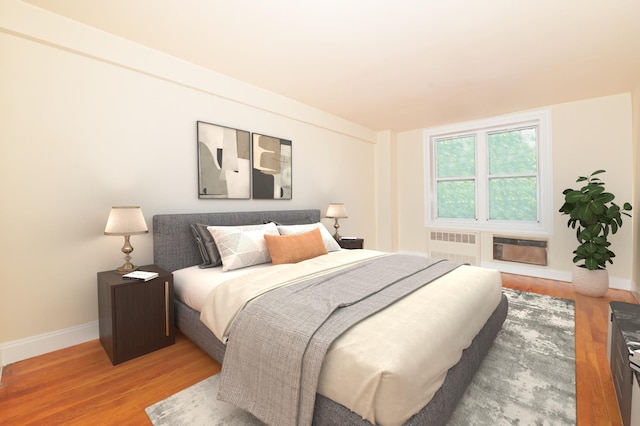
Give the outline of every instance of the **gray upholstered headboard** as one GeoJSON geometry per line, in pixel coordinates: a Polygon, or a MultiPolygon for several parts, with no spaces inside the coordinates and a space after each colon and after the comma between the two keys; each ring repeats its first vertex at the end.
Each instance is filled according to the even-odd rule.
{"type": "Polygon", "coordinates": [[[320,221],[320,210],[313,209],[305,210],[290,210],[243,212],[196,213],[174,214],[162,214],[153,216],[153,247],[155,264],[171,272],[186,267],[200,264],[202,260],[190,227],[193,223],[200,223],[208,225],[231,226],[254,224],[259,224],[271,221],[283,224],[300,224],[315,223],[320,221]]]}

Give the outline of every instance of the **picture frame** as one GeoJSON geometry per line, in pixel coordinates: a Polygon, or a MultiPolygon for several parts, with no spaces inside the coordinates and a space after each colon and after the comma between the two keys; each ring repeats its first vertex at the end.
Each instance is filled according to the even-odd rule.
{"type": "Polygon", "coordinates": [[[203,199],[251,199],[251,147],[250,132],[201,121],[197,121],[198,180],[198,198],[203,199]]]}
{"type": "Polygon", "coordinates": [[[292,200],[292,141],[276,137],[256,133],[252,133],[252,195],[253,199],[292,200]]]}

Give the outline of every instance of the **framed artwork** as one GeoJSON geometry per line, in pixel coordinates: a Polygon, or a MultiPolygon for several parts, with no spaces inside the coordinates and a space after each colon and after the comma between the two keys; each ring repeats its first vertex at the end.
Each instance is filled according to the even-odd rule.
{"type": "Polygon", "coordinates": [[[249,199],[251,195],[251,153],[250,132],[198,121],[197,126],[198,166],[198,196],[202,199],[249,199]]]}
{"type": "Polygon", "coordinates": [[[277,199],[288,200],[292,199],[292,141],[254,133],[252,135],[253,153],[252,174],[253,190],[252,194],[254,199],[277,199]]]}

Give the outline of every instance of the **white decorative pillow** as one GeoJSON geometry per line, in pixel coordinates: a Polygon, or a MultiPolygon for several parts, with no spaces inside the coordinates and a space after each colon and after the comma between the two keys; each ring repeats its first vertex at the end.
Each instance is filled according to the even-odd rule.
{"type": "Polygon", "coordinates": [[[292,235],[311,231],[315,229],[320,229],[321,234],[323,242],[328,252],[341,250],[340,246],[322,223],[318,222],[314,224],[292,225],[281,225],[276,227],[280,235],[292,235]]]}
{"type": "Polygon", "coordinates": [[[209,226],[207,227],[213,238],[220,254],[223,266],[222,270],[227,271],[264,263],[270,262],[271,258],[264,238],[264,234],[279,235],[277,227],[273,222],[268,224],[237,226],[209,226]]]}

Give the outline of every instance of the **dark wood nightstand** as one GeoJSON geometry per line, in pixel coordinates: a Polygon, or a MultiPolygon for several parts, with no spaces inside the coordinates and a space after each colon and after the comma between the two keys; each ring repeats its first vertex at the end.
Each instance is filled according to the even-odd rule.
{"type": "Polygon", "coordinates": [[[629,346],[634,342],[640,342],[640,305],[621,302],[610,302],[610,316],[608,342],[608,350],[611,372],[622,420],[623,426],[631,426],[640,424],[640,373],[631,368],[629,357],[629,346]]]}
{"type": "Polygon", "coordinates": [[[149,281],[127,280],[114,271],[98,272],[97,277],[98,285],[99,331],[101,343],[114,365],[175,343],[174,326],[174,312],[173,279],[172,274],[154,265],[146,265],[138,270],[158,272],[159,276],[149,281]]]}
{"type": "Polygon", "coordinates": [[[337,241],[341,248],[346,249],[363,249],[363,241],[365,241],[361,238],[357,238],[353,239],[343,239],[337,240],[337,241]]]}

